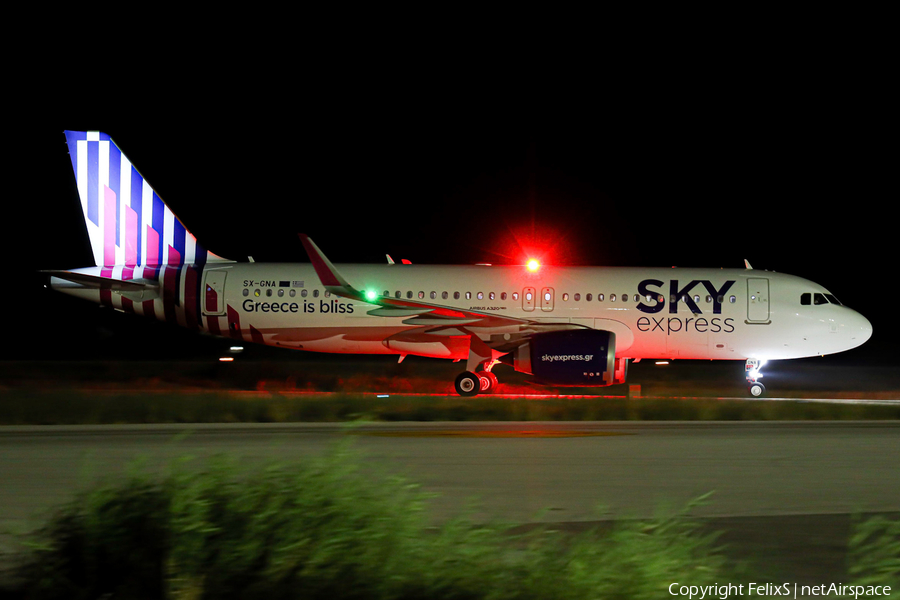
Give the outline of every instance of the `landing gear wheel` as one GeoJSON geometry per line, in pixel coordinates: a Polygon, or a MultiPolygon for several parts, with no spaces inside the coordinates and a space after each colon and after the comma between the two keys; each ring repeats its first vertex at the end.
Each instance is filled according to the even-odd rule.
{"type": "Polygon", "coordinates": [[[466,371],[457,376],[455,383],[456,392],[461,396],[473,396],[479,393],[481,386],[481,382],[479,376],[472,372],[466,371]]]}
{"type": "Polygon", "coordinates": [[[480,383],[480,393],[486,393],[492,391],[498,384],[498,379],[491,371],[482,371],[477,373],[480,383]]]}
{"type": "Polygon", "coordinates": [[[756,397],[761,397],[765,394],[766,390],[765,386],[761,383],[757,382],[753,382],[748,386],[748,390],[751,396],[756,397]]]}

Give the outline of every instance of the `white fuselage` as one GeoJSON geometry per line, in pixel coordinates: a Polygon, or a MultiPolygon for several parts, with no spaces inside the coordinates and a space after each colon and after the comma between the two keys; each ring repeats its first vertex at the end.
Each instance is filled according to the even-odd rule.
{"type": "MultiPolygon", "coordinates": [[[[533,323],[567,323],[616,333],[616,358],[672,358],[726,360],[797,358],[834,353],[860,346],[871,336],[871,325],[860,313],[824,299],[828,292],[822,286],[798,277],[760,270],[732,269],[565,267],[541,266],[535,273],[522,266],[462,266],[339,264],[339,272],[358,289],[453,308],[527,320],[533,323]]],[[[449,335],[439,341],[418,334],[429,329],[399,316],[369,315],[377,306],[327,294],[311,264],[216,263],[203,266],[141,267],[123,273],[123,267],[74,269],[73,271],[121,279],[139,279],[160,282],[160,297],[147,300],[91,289],[53,278],[53,288],[122,310],[147,315],[223,336],[282,347],[334,353],[403,354],[466,359],[469,340],[449,335]]],[[[487,342],[515,335],[520,328],[480,330],[476,327],[470,331],[487,342]]]]}

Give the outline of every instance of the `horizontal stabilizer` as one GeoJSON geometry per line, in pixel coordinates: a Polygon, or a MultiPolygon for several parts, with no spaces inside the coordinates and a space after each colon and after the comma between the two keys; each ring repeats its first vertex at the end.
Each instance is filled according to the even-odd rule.
{"type": "Polygon", "coordinates": [[[120,294],[124,297],[134,300],[151,300],[159,297],[159,283],[144,279],[123,280],[61,270],[44,270],[40,272],[50,275],[51,277],[77,284],[81,287],[90,289],[109,290],[120,294]]]}

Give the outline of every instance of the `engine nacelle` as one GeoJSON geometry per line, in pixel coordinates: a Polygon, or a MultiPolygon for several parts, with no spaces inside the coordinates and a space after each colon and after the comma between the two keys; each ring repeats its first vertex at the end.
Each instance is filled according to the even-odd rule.
{"type": "Polygon", "coordinates": [[[615,334],[608,331],[585,329],[541,333],[534,336],[527,342],[501,358],[501,362],[512,365],[517,371],[533,374],[541,382],[560,385],[607,386],[624,381],[624,373],[617,373],[619,366],[615,358],[615,334]]]}

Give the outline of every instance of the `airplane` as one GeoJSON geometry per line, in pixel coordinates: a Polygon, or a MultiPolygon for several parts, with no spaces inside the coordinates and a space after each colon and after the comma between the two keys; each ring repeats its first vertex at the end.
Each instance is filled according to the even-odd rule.
{"type": "Polygon", "coordinates": [[[333,264],[305,233],[299,236],[311,263],[263,263],[230,261],[205,249],[183,225],[106,133],[65,131],[95,265],[89,267],[47,271],[51,288],[124,312],[158,319],[217,336],[278,347],[328,353],[409,355],[465,361],[465,369],[455,378],[455,391],[463,397],[490,392],[499,384],[493,368],[500,363],[534,376],[536,383],[606,387],[626,382],[629,362],[650,359],[744,360],[746,383],[750,396],[764,396],[761,369],[768,360],[794,359],[841,352],[863,345],[873,333],[867,318],[842,304],[825,287],[796,276],[752,269],[745,260],[745,269],[578,267],[543,265],[536,260],[513,266],[473,265],[469,266],[397,264],[388,256],[387,264],[333,264]]]}

